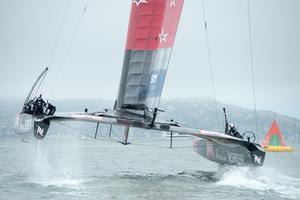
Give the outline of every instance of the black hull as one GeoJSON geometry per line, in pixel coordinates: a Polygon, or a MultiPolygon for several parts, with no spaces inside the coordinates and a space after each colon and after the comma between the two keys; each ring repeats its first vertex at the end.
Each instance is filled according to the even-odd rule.
{"type": "Polygon", "coordinates": [[[226,143],[218,143],[207,139],[195,138],[193,147],[195,152],[209,160],[223,165],[251,166],[262,166],[264,162],[265,155],[265,151],[257,144],[245,142],[241,142],[240,144],[226,143]]]}

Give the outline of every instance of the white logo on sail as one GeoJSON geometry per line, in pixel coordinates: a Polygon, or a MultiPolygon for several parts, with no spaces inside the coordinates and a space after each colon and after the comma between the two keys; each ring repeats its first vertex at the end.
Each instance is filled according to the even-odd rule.
{"type": "Polygon", "coordinates": [[[161,32],[159,35],[160,43],[163,42],[167,42],[167,39],[168,33],[164,33],[164,32],[163,28],[161,32]]]}
{"type": "Polygon", "coordinates": [[[37,133],[42,136],[44,136],[43,132],[44,134],[44,128],[42,128],[39,126],[37,126],[37,133]]]}
{"type": "Polygon", "coordinates": [[[145,0],[134,0],[131,2],[136,4],[136,6],[138,6],[142,3],[149,3],[145,0]]]}
{"type": "Polygon", "coordinates": [[[259,157],[256,155],[254,155],[254,161],[259,164],[263,164],[261,162],[261,156],[259,157]]]}
{"type": "Polygon", "coordinates": [[[157,81],[158,74],[152,74],[150,83],[153,84],[155,84],[157,81]]]}
{"type": "Polygon", "coordinates": [[[176,1],[175,0],[171,0],[170,3],[170,7],[174,6],[175,8],[176,4],[176,1]]]}

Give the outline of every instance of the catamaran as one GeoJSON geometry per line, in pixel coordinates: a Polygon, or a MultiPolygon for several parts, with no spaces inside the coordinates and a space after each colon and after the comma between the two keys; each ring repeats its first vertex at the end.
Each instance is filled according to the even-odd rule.
{"type": "MultiPolygon", "coordinates": [[[[194,150],[202,156],[212,161],[220,164],[262,166],[264,162],[265,152],[263,148],[253,140],[246,133],[242,135],[235,131],[234,127],[229,125],[226,119],[225,132],[216,132],[197,129],[183,126],[174,120],[164,121],[157,119],[158,114],[163,111],[159,107],[160,100],[166,76],[178,26],[184,2],[184,0],[133,0],[132,2],[125,53],[118,95],[114,105],[112,109],[104,109],[103,111],[89,112],[86,110],[83,112],[61,113],[56,113],[52,111],[44,112],[49,108],[46,106],[38,112],[24,109],[18,115],[18,129],[23,133],[27,131],[32,131],[35,138],[39,140],[45,138],[52,121],[75,121],[94,122],[98,129],[99,123],[124,127],[123,139],[122,144],[127,145],[129,132],[132,127],[136,128],[166,132],[171,134],[188,135],[195,137],[194,144],[194,150]]],[[[47,72],[46,68],[38,78],[27,97],[24,104],[24,108],[29,106],[33,99],[32,93],[41,83],[47,72]]],[[[95,138],[97,133],[96,129],[95,138]]]]}

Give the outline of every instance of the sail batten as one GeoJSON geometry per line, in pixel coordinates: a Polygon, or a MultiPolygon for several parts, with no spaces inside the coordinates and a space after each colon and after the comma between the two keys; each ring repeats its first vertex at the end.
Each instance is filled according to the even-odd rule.
{"type": "Polygon", "coordinates": [[[152,110],[158,106],[160,99],[170,59],[183,4],[184,0],[177,0],[175,3],[171,0],[151,0],[147,1],[134,1],[132,4],[130,19],[122,72],[117,103],[117,110],[131,109],[144,111],[146,108],[152,110]]]}

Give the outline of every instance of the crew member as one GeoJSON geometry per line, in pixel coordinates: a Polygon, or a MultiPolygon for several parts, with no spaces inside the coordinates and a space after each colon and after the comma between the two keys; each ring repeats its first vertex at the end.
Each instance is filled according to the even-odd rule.
{"type": "Polygon", "coordinates": [[[23,109],[23,113],[29,114],[33,114],[34,108],[34,101],[36,100],[30,100],[28,103],[24,104],[23,109]]]}
{"type": "Polygon", "coordinates": [[[36,115],[40,115],[44,114],[44,108],[46,104],[42,98],[42,97],[41,93],[38,98],[35,100],[34,105],[34,114],[36,115]]]}
{"type": "Polygon", "coordinates": [[[23,113],[30,114],[31,114],[31,109],[29,104],[28,103],[24,105],[23,109],[23,113]]]}
{"type": "Polygon", "coordinates": [[[56,109],[56,107],[51,104],[48,102],[47,102],[46,106],[46,110],[45,114],[48,115],[53,115],[55,113],[56,109]]]}
{"type": "Polygon", "coordinates": [[[235,124],[230,123],[229,125],[229,129],[228,134],[235,137],[243,139],[242,138],[242,137],[235,126],[233,125],[235,124]]]}

